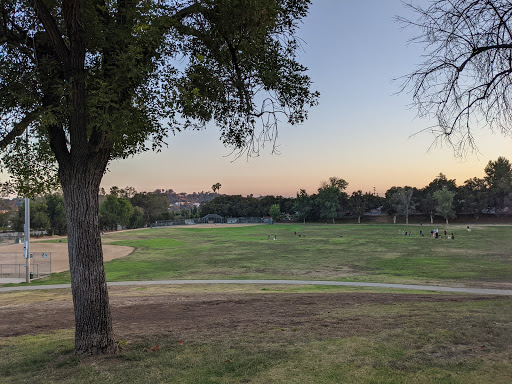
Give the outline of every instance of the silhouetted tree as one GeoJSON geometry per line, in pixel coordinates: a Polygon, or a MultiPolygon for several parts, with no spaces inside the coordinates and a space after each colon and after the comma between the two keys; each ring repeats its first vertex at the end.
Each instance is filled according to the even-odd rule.
{"type": "Polygon", "coordinates": [[[405,77],[404,89],[409,89],[420,116],[435,116],[438,124],[431,129],[438,139],[447,141],[461,155],[474,148],[473,128],[485,126],[508,135],[512,132],[512,112],[510,94],[510,86],[512,75],[511,51],[512,47],[512,3],[507,0],[472,1],[466,0],[435,0],[426,3],[425,7],[407,2],[407,6],[417,15],[417,20],[398,19],[404,24],[419,30],[418,36],[412,41],[425,46],[424,62],[413,72],[405,77]]]}

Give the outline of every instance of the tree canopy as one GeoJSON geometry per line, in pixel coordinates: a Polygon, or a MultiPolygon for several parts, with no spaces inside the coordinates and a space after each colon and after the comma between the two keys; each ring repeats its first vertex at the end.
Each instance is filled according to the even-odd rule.
{"type": "Polygon", "coordinates": [[[96,1],[3,0],[0,21],[0,148],[9,150],[3,152],[3,163],[12,174],[17,176],[17,188],[27,192],[33,185],[26,185],[27,174],[36,175],[47,187],[57,168],[78,152],[91,157],[102,154],[108,159],[121,158],[162,145],[169,131],[177,132],[186,127],[199,128],[214,120],[225,144],[250,151],[258,151],[258,143],[275,138],[277,123],[281,115],[291,124],[302,123],[307,116],[307,108],[316,104],[318,94],[310,90],[311,82],[304,67],[295,60],[298,43],[294,35],[297,25],[308,9],[309,1],[263,0],[257,2],[244,0],[166,1],[96,1]],[[21,135],[29,129],[28,146],[21,135]],[[30,156],[33,161],[25,162],[22,157],[30,156]]]}

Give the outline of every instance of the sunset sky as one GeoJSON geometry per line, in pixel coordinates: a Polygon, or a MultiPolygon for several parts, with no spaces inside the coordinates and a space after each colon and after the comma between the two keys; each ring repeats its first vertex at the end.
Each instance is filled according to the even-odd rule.
{"type": "Polygon", "coordinates": [[[512,160],[512,140],[486,130],[474,131],[479,151],[462,159],[455,158],[449,147],[429,149],[434,138],[426,132],[412,136],[434,122],[416,118],[415,111],[408,108],[412,98],[407,94],[396,95],[400,84],[392,80],[412,71],[421,60],[422,47],[407,44],[414,31],[404,30],[393,19],[395,15],[406,15],[406,11],[399,0],[314,0],[310,12],[299,32],[304,44],[298,60],[308,67],[315,89],[321,92],[320,105],[310,111],[309,120],[301,126],[280,125],[278,142],[280,154],[274,155],[264,150],[259,157],[235,159],[219,140],[219,133],[214,126],[199,132],[182,132],[168,139],[169,146],[158,153],[146,153],[127,160],[116,161],[111,164],[102,184],[107,189],[114,185],[121,187],[132,186],[139,191],[171,188],[178,192],[208,191],[217,182],[222,184],[220,192],[225,194],[294,196],[301,187],[314,194],[322,181],[332,176],[343,178],[349,183],[348,192],[355,190],[373,191],[374,186],[381,197],[391,185],[424,187],[441,172],[461,184],[470,177],[483,175],[483,170],[488,161],[504,156],[512,160]]]}

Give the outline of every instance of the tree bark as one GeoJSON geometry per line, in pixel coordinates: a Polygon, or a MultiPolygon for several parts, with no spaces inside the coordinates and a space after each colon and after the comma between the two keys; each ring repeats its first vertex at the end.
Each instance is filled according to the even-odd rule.
{"type": "Polygon", "coordinates": [[[117,352],[117,345],[113,335],[112,322],[106,280],[103,263],[103,256],[98,221],[98,197],[99,187],[103,173],[105,161],[93,161],[89,158],[87,162],[68,166],[61,166],[59,173],[66,203],[69,259],[75,319],[75,353],[90,355],[113,353],[117,352]]]}

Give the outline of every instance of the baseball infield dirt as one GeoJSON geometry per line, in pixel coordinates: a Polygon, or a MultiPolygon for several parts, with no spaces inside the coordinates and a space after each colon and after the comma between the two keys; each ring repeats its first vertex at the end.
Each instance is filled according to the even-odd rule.
{"type": "MultiPolygon", "coordinates": [[[[30,244],[30,252],[38,253],[42,252],[47,253],[51,253],[51,272],[61,272],[69,269],[68,252],[68,247],[67,243],[54,243],[32,242],[30,244]]],[[[0,264],[11,264],[20,263],[20,261],[23,256],[23,244],[11,244],[9,245],[4,245],[0,247],[0,264]]],[[[108,261],[129,255],[135,248],[125,246],[103,245],[104,261],[108,261]]]]}

